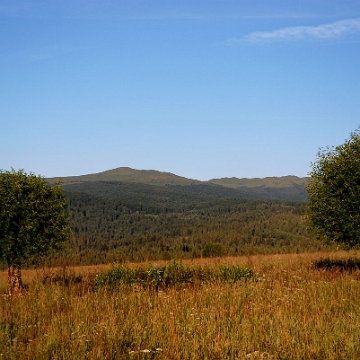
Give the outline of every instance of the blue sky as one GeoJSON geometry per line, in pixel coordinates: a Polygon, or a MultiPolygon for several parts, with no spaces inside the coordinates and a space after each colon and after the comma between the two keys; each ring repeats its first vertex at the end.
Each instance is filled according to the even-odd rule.
{"type": "Polygon", "coordinates": [[[360,124],[360,2],[356,0],[271,0],[208,0],[204,1],[146,0],[52,0],[0,0],[0,170],[21,169],[48,177],[88,174],[124,166],[140,169],[153,169],[201,180],[224,177],[307,176],[319,148],[343,143],[360,124]]]}

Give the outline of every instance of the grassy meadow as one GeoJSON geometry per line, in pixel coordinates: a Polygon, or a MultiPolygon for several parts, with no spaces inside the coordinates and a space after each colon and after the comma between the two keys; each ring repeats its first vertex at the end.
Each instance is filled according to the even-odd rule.
{"type": "MultiPolygon", "coordinates": [[[[7,295],[6,288],[7,275],[5,271],[0,273],[0,359],[218,359],[360,359],[360,272],[356,269],[351,270],[315,268],[314,263],[323,258],[342,259],[357,256],[353,253],[337,252],[333,253],[318,253],[199,259],[182,261],[188,268],[216,269],[222,264],[242,267],[253,270],[255,274],[253,278],[232,282],[217,280],[159,288],[122,285],[96,288],[92,286],[97,274],[107,270],[109,266],[27,270],[23,270],[23,279],[28,289],[21,296],[12,298],[7,295]]],[[[128,264],[134,269],[144,264],[128,264]]],[[[157,262],[154,266],[163,266],[165,262],[157,262]]]]}

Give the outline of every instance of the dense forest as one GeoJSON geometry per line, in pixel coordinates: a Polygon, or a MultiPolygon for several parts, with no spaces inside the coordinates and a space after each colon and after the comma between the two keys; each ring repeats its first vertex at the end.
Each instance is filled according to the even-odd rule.
{"type": "MultiPolygon", "coordinates": [[[[74,264],[94,264],[118,261],[146,261],[193,258],[199,257],[248,255],[260,253],[268,254],[312,251],[324,249],[324,245],[309,234],[303,219],[306,196],[305,185],[307,180],[294,177],[255,179],[247,179],[225,178],[206,182],[194,181],[171,174],[154,171],[140,171],[127,168],[120,168],[102,173],[62,179],[73,231],[68,246],[62,253],[53,255],[44,259],[51,265],[63,263],[74,264]]],[[[49,184],[53,183],[56,179],[48,179],[49,184]]]]}
{"type": "MultiPolygon", "coordinates": [[[[73,232],[69,246],[65,254],[68,261],[72,264],[92,264],[115,261],[144,261],[149,260],[194,258],[204,256],[238,255],[262,253],[281,253],[311,251],[323,249],[324,245],[313,238],[308,232],[302,217],[305,209],[304,203],[278,200],[258,200],[231,198],[219,199],[187,205],[173,207],[138,203],[116,198],[107,198],[81,193],[67,192],[73,232]]],[[[51,260],[57,261],[58,256],[51,260]]]]}

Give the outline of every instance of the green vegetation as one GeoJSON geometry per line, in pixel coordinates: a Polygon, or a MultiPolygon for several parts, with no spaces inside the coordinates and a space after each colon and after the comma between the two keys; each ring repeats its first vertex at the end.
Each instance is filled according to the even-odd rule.
{"type": "Polygon", "coordinates": [[[254,277],[254,273],[251,269],[247,269],[239,266],[231,265],[220,265],[218,269],[207,269],[199,267],[194,267],[184,266],[182,262],[174,261],[164,265],[154,266],[150,264],[147,268],[138,267],[136,268],[131,268],[125,264],[117,263],[113,264],[111,268],[97,275],[93,282],[93,286],[97,289],[104,288],[113,289],[122,285],[133,286],[137,286],[143,289],[150,289],[163,290],[170,287],[183,288],[184,285],[198,285],[217,281],[230,282],[234,282],[246,279],[250,279],[254,277]]]}
{"type": "Polygon", "coordinates": [[[245,187],[253,188],[257,187],[278,188],[280,189],[289,188],[295,185],[299,185],[303,186],[303,187],[307,185],[308,179],[306,178],[299,178],[295,176],[286,176],[282,177],[278,177],[256,178],[245,178],[241,179],[235,178],[229,178],[213,179],[208,182],[222,186],[234,188],[245,187]]]}
{"type": "MultiPolygon", "coordinates": [[[[191,259],[203,256],[215,256],[226,255],[235,256],[260,253],[267,254],[324,250],[325,245],[311,236],[308,232],[303,217],[305,207],[304,203],[264,200],[220,199],[179,208],[172,208],[135,203],[123,200],[97,197],[85,194],[67,193],[73,231],[68,250],[64,255],[69,264],[97,264],[123,260],[134,261],[147,261],[179,259],[191,259]],[[209,244],[221,244],[221,252],[207,253],[209,244]]],[[[52,257],[49,264],[59,264],[59,258],[52,257]]]]}
{"type": "Polygon", "coordinates": [[[80,183],[64,185],[63,188],[66,192],[71,192],[84,193],[106,199],[119,199],[130,202],[141,204],[145,206],[176,208],[180,208],[189,206],[193,206],[196,204],[217,199],[217,196],[209,194],[186,191],[182,189],[136,183],[110,182],[83,182],[85,183],[80,183]]]}
{"type": "MultiPolygon", "coordinates": [[[[188,179],[169,173],[147,170],[140,171],[127,168],[119,168],[100,173],[74,177],[63,178],[63,188],[66,193],[69,203],[73,233],[68,251],[62,256],[71,264],[95,264],[123,260],[136,261],[181,259],[212,256],[313,251],[324,248],[320,241],[315,241],[306,230],[302,217],[304,210],[304,204],[298,201],[306,201],[305,185],[308,179],[300,179],[294,176],[260,179],[217,179],[204,182],[188,179]],[[218,244],[212,250],[210,244],[218,244]]],[[[49,264],[58,264],[60,260],[58,256],[47,260],[49,264]]],[[[47,179],[51,184],[55,179],[47,179]]]]}
{"type": "Polygon", "coordinates": [[[79,264],[84,265],[106,263],[120,261],[149,261],[179,259],[190,259],[201,257],[238,256],[244,254],[262,254],[314,251],[326,248],[322,242],[314,239],[307,230],[302,218],[305,208],[302,202],[271,199],[272,197],[283,198],[297,197],[295,187],[304,190],[303,180],[291,176],[282,178],[250,179],[230,179],[234,182],[230,187],[207,182],[199,182],[156,171],[139,171],[126,168],[120,168],[102,173],[61,179],[65,182],[62,186],[68,202],[72,232],[68,248],[63,252],[46,257],[28,258],[26,265],[33,266],[41,260],[50,265],[66,264],[73,265],[79,264]],[[241,191],[236,186],[244,185],[248,190],[241,191]],[[255,199],[262,196],[269,199],[255,199]]]}
{"type": "Polygon", "coordinates": [[[323,150],[319,152],[316,162],[312,166],[311,178],[307,188],[309,201],[307,207],[307,212],[306,216],[310,226],[318,238],[328,243],[338,243],[353,247],[360,244],[360,159],[360,136],[359,131],[350,134],[350,139],[343,144],[333,148],[323,150]]]}
{"type": "MultiPolygon", "coordinates": [[[[130,183],[137,183],[160,186],[171,185],[189,185],[197,183],[201,183],[200,181],[189,179],[166,172],[162,172],[153,170],[137,170],[126,167],[124,167],[106,171],[99,173],[79,176],[67,177],[61,179],[65,185],[72,183],[100,181],[111,182],[116,181],[130,183]]],[[[56,179],[48,179],[49,182],[56,182],[56,179]]]]}
{"type": "MultiPolygon", "coordinates": [[[[150,200],[149,196],[152,196],[151,201],[157,200],[154,194],[158,194],[162,201],[177,202],[180,198],[184,199],[193,196],[193,202],[214,200],[214,198],[237,198],[306,201],[307,195],[305,189],[308,179],[294,176],[276,177],[261,179],[241,179],[233,178],[215,179],[208,181],[201,181],[184,178],[170,173],[151,170],[136,170],[123,167],[99,173],[72,177],[65,177],[61,179],[65,190],[88,193],[93,195],[120,198],[133,201],[142,202],[150,200]],[[130,192],[130,198],[126,195],[130,192]]],[[[49,183],[55,183],[56,179],[48,179],[49,183]]]]}
{"type": "Polygon", "coordinates": [[[225,250],[222,244],[218,243],[215,243],[209,242],[205,244],[202,251],[202,256],[205,257],[220,257],[224,255],[225,251],[225,250]]]}
{"type": "Polygon", "coordinates": [[[25,260],[31,257],[45,254],[51,250],[60,249],[64,243],[69,238],[70,230],[68,215],[64,210],[66,201],[60,186],[49,186],[44,179],[32,174],[28,175],[21,170],[17,172],[13,171],[0,172],[0,258],[7,263],[9,278],[9,289],[10,293],[21,291],[22,287],[20,267],[25,260]]]}
{"type": "MultiPolygon", "coordinates": [[[[307,180],[291,176],[279,178],[249,179],[221,179],[202,182],[183,178],[173,174],[154,171],[142,171],[125,168],[120,168],[101,173],[75,177],[63,178],[63,188],[67,194],[74,233],[72,237],[69,250],[65,257],[72,264],[94,264],[122,260],[136,261],[182,259],[204,256],[241,255],[241,254],[294,252],[318,250],[324,246],[309,235],[301,218],[304,211],[304,204],[287,199],[306,200],[305,184],[307,180]],[[209,252],[207,243],[218,243],[222,251],[209,252]]],[[[49,263],[54,264],[59,262],[57,258],[52,258],[49,263]]]]}

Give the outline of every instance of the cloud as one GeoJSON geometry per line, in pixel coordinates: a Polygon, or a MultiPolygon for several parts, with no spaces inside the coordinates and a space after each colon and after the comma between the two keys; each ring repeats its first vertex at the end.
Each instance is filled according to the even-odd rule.
{"type": "Polygon", "coordinates": [[[307,39],[313,38],[314,39],[329,39],[336,38],[352,33],[360,31],[360,17],[355,19],[347,19],[327,24],[324,24],[316,26],[303,26],[287,27],[268,32],[254,32],[247,35],[240,39],[234,38],[227,40],[225,44],[232,45],[245,41],[249,42],[268,41],[287,41],[307,39]]]}

